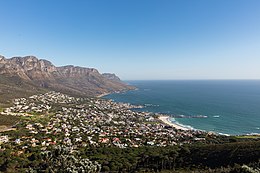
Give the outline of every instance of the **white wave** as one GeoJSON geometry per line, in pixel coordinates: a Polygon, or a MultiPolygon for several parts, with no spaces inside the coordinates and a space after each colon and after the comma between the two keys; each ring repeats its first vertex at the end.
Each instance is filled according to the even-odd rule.
{"type": "Polygon", "coordinates": [[[191,130],[198,130],[200,129],[195,129],[195,128],[189,125],[185,125],[178,122],[177,122],[175,118],[171,117],[170,120],[172,122],[182,127],[187,128],[191,130]]]}
{"type": "Polygon", "coordinates": [[[144,106],[149,107],[159,107],[159,105],[149,104],[144,104],[144,106]]]}
{"type": "Polygon", "coordinates": [[[208,116],[204,115],[176,115],[177,117],[184,118],[208,118],[208,116]]]}
{"type": "Polygon", "coordinates": [[[260,133],[249,133],[245,135],[251,136],[249,135],[258,135],[256,136],[260,135],[260,133]]]}
{"type": "Polygon", "coordinates": [[[217,133],[224,136],[230,136],[230,134],[222,133],[217,133]]]}
{"type": "Polygon", "coordinates": [[[192,117],[196,118],[207,118],[209,116],[203,115],[199,115],[195,116],[192,117]]]}
{"type": "Polygon", "coordinates": [[[230,136],[230,134],[227,134],[218,132],[218,134],[226,136],[230,136]]]}

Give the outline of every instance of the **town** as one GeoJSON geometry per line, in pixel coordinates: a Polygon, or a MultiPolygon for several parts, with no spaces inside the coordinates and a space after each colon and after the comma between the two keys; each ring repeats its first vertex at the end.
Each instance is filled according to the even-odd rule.
{"type": "Polygon", "coordinates": [[[126,103],[116,103],[112,101],[99,98],[77,98],[56,92],[49,92],[44,94],[36,95],[26,98],[15,99],[12,107],[4,109],[0,115],[17,116],[21,119],[8,131],[4,131],[0,133],[0,146],[3,151],[5,144],[12,144],[18,153],[23,153],[28,148],[33,147],[37,147],[45,151],[49,146],[56,145],[65,145],[77,149],[84,147],[96,147],[115,146],[120,148],[148,146],[160,146],[179,145],[191,143],[198,141],[207,142],[206,137],[214,138],[217,135],[197,130],[185,130],[187,131],[178,130],[160,121],[157,115],[147,112],[139,112],[131,110],[142,107],[138,105],[137,106],[126,103]]]}
{"type": "MultiPolygon", "coordinates": [[[[133,105],[126,103],[117,103],[111,100],[100,98],[79,98],[52,91],[44,94],[34,95],[27,98],[14,99],[12,105],[0,110],[0,117],[1,121],[0,128],[0,172],[88,172],[92,173],[99,172],[125,172],[163,169],[167,169],[172,170],[174,164],[176,169],[197,164],[196,159],[204,158],[205,164],[216,164],[211,159],[208,163],[206,159],[214,153],[218,156],[222,153],[230,153],[230,157],[234,160],[241,155],[254,164],[252,169],[259,170],[254,167],[255,162],[254,158],[258,159],[258,153],[253,151],[259,149],[259,141],[257,137],[251,138],[236,137],[219,135],[211,132],[182,128],[176,124],[169,122],[167,116],[160,114],[155,114],[141,111],[142,105],[133,105]],[[241,141],[244,145],[239,152],[233,152],[233,149],[241,148],[241,141]],[[248,153],[254,153],[254,155],[248,155],[248,153]],[[169,167],[164,167],[167,163],[169,167]],[[4,126],[4,122],[8,122],[4,126]]],[[[234,168],[224,168],[227,170],[234,168]]],[[[245,169],[242,165],[241,169],[245,169]]]]}

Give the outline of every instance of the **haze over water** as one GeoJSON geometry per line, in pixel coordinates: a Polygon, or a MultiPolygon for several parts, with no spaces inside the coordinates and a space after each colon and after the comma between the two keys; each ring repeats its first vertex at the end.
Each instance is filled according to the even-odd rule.
{"type": "Polygon", "coordinates": [[[256,133],[260,133],[260,80],[173,80],[171,81],[127,81],[132,85],[136,86],[139,90],[130,91],[123,93],[119,93],[111,94],[104,97],[119,102],[126,102],[139,105],[144,105],[146,106],[140,110],[159,113],[166,113],[170,115],[197,116],[202,115],[208,118],[175,118],[176,121],[181,124],[190,126],[196,129],[234,135],[256,133]]]}

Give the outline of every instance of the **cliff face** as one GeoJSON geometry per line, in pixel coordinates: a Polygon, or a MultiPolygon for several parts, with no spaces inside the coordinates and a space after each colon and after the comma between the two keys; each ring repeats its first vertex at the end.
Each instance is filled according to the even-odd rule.
{"type": "Polygon", "coordinates": [[[103,73],[102,76],[110,80],[115,81],[121,81],[119,77],[114,74],[108,73],[103,73]]]}
{"type": "Polygon", "coordinates": [[[56,72],[57,68],[50,62],[46,60],[38,60],[36,57],[32,56],[28,56],[26,57],[14,57],[10,59],[5,59],[3,56],[0,61],[0,74],[12,76],[18,76],[23,79],[26,80],[53,80],[53,78],[52,73],[56,72]]]}
{"type": "MultiPolygon", "coordinates": [[[[30,88],[36,88],[39,90],[53,90],[61,92],[68,93],[73,95],[88,96],[96,96],[103,93],[126,90],[133,89],[133,87],[127,85],[122,82],[116,75],[107,73],[102,75],[96,69],[92,68],[88,68],[69,65],[69,66],[56,67],[50,62],[46,60],[38,59],[33,56],[19,57],[15,57],[8,59],[0,55],[0,78],[5,79],[0,81],[0,89],[2,85],[8,86],[9,82],[11,86],[15,86],[17,82],[22,86],[22,84],[26,84],[30,88]]],[[[27,88],[23,88],[25,90],[27,88]]]]}

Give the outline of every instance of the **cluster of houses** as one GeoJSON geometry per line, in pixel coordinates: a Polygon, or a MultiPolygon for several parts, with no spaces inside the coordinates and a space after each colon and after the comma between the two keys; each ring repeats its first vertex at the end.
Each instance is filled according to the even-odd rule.
{"type": "Polygon", "coordinates": [[[52,91],[44,94],[34,95],[28,98],[19,98],[14,100],[13,102],[13,106],[5,109],[3,113],[5,114],[12,115],[22,115],[25,113],[45,113],[49,111],[52,108],[53,104],[61,104],[76,103],[85,99],[81,98],[79,98],[71,97],[67,95],[61,94],[62,93],[52,91]],[[21,113],[22,114],[17,114],[17,113],[21,113]]]}
{"type": "Polygon", "coordinates": [[[6,135],[2,135],[4,136],[0,136],[0,145],[3,143],[7,143],[9,140],[8,136],[6,135]]]}
{"type": "Polygon", "coordinates": [[[178,130],[163,123],[153,114],[146,112],[140,112],[132,111],[131,109],[141,107],[123,103],[116,103],[110,100],[94,98],[78,98],[72,97],[56,92],[51,92],[44,94],[31,96],[27,99],[23,98],[14,100],[14,105],[3,112],[3,114],[22,116],[21,122],[16,125],[17,134],[13,136],[9,136],[5,134],[0,134],[0,143],[13,143],[16,148],[23,149],[30,147],[39,147],[43,150],[52,145],[63,144],[75,148],[90,146],[96,147],[101,146],[116,146],[121,148],[147,146],[163,146],[180,144],[191,143],[206,136],[205,132],[192,130],[184,131],[178,130]],[[26,117],[29,113],[31,117],[26,117]]]}

